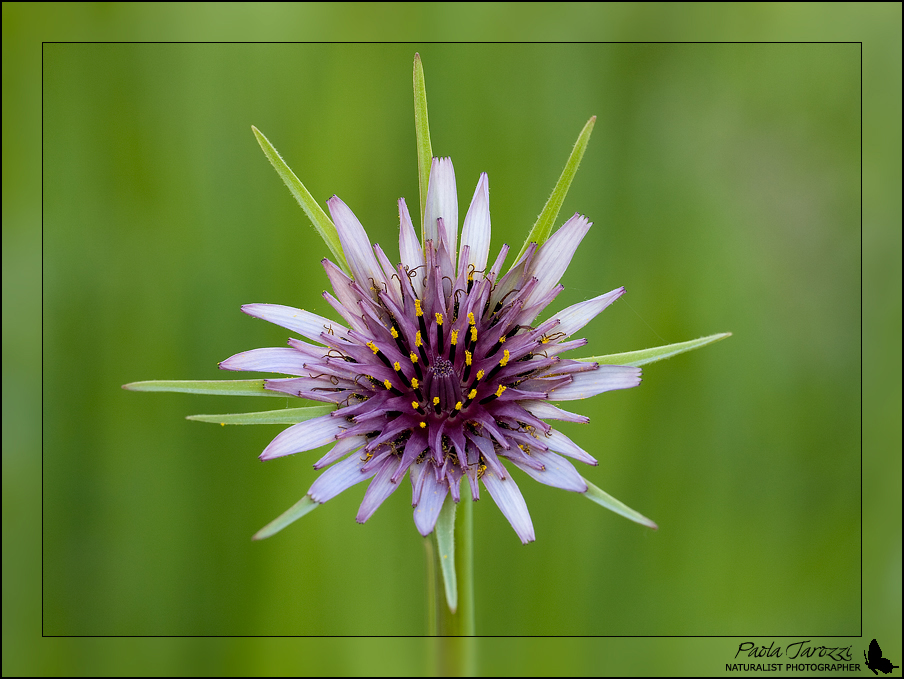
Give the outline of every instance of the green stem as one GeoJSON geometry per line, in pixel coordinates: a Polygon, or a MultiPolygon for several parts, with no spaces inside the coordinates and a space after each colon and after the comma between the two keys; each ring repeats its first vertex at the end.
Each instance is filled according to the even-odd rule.
{"type": "Polygon", "coordinates": [[[466,496],[455,513],[454,568],[458,593],[457,610],[453,613],[447,600],[445,582],[435,574],[444,572],[440,561],[442,555],[435,534],[427,553],[433,560],[432,569],[428,564],[428,580],[433,579],[433,607],[435,611],[435,622],[430,631],[437,635],[436,646],[436,676],[476,676],[475,654],[476,644],[474,636],[473,517],[473,502],[466,496]]]}

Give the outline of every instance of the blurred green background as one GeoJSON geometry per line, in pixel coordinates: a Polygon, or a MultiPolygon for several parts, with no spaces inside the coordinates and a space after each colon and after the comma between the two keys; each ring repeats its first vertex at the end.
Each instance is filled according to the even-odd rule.
{"type": "MultiPolygon", "coordinates": [[[[525,548],[489,499],[475,507],[477,630],[482,635],[870,635],[886,634],[885,656],[900,659],[900,184],[900,9],[864,15],[862,25],[888,53],[862,62],[860,44],[591,44],[567,45],[393,44],[43,44],[41,84],[15,71],[16,34],[42,19],[4,6],[3,408],[4,672],[81,673],[146,658],[156,672],[367,673],[369,665],[338,642],[295,647],[299,656],[251,641],[228,648],[204,639],[112,653],[98,644],[65,642],[36,658],[36,629],[49,636],[246,635],[420,635],[426,624],[423,548],[404,487],[363,527],[353,520],[365,486],[346,492],[272,539],[252,544],[249,536],[300,498],[316,477],[313,452],[261,465],[256,456],[281,427],[222,427],[186,421],[184,415],[278,408],[281,400],[127,393],[119,385],[141,379],[221,379],[216,362],[244,349],[284,345],[287,331],[247,318],[238,307],[251,301],[287,304],[335,316],[322,299],[325,247],[264,157],[249,128],[260,128],[321,203],[335,192],[354,210],[374,241],[397,253],[397,197],[418,203],[411,86],[413,52],[424,59],[434,154],[453,156],[463,216],[480,171],[489,172],[494,253],[504,241],[519,248],[587,118],[598,115],[593,138],[558,221],[578,210],[595,222],[569,270],[556,309],[623,285],[629,294],[587,327],[587,355],[628,351],[730,330],[735,337],[709,348],[647,367],[642,387],[575,404],[593,423],[561,428],[601,461],[583,475],[661,525],[652,533],[573,495],[516,477],[530,508],[538,540],[525,548]],[[22,289],[36,274],[37,197],[27,178],[36,165],[32,116],[7,110],[42,98],[42,319],[22,289]],[[886,456],[861,459],[861,372],[885,382],[870,398],[880,422],[863,436],[886,456]],[[884,109],[861,121],[861,71],[868,81],[896,80],[884,109]],[[881,322],[896,339],[871,338],[869,348],[895,356],[891,363],[861,362],[861,316],[881,322]],[[886,285],[862,309],[861,275],[886,285]],[[867,197],[881,202],[861,213],[861,151],[867,197]],[[41,341],[42,394],[32,373],[41,341]],[[860,546],[874,565],[864,579],[860,546]],[[896,203],[881,204],[885,190],[897,191],[896,203]]],[[[141,24],[147,6],[87,5],[69,18],[86,26],[141,24]]],[[[270,8],[270,23],[337,20],[320,7],[270,8]]],[[[698,660],[684,647],[652,656],[642,672],[669,672],[698,660]]],[[[579,649],[549,672],[593,672],[595,652],[579,649]]],[[[425,668],[430,646],[422,646],[394,670],[417,674],[425,668]]],[[[170,21],[202,22],[203,11],[169,6],[170,21]]],[[[764,7],[761,15],[779,27],[801,20],[764,7]]],[[[481,652],[487,673],[503,668],[488,645],[481,652]]],[[[632,672],[631,658],[610,658],[609,672],[632,672]]]]}

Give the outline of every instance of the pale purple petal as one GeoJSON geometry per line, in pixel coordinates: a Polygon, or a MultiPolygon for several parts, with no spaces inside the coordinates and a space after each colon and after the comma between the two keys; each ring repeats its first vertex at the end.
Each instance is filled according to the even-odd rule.
{"type": "Polygon", "coordinates": [[[621,287],[610,292],[580,303],[570,306],[552,317],[561,321],[555,329],[556,333],[564,333],[563,337],[567,337],[578,331],[621,296],[625,293],[625,288],[621,287]]]}
{"type": "Polygon", "coordinates": [[[318,470],[324,468],[348,454],[364,446],[368,442],[365,436],[349,436],[348,438],[340,439],[330,451],[313,465],[314,469],[318,470]]]}
{"type": "Polygon", "coordinates": [[[461,250],[460,256],[464,257],[464,247],[468,246],[467,262],[463,262],[466,276],[468,265],[473,265],[475,271],[483,271],[486,267],[489,250],[491,234],[491,224],[489,207],[488,178],[486,173],[481,173],[480,178],[462,227],[461,250]]]}
{"type": "Polygon", "coordinates": [[[439,247],[438,219],[442,219],[445,232],[445,239],[452,265],[452,271],[455,272],[455,256],[457,249],[458,216],[457,193],[453,166],[450,158],[433,158],[426,201],[424,226],[425,234],[425,240],[433,240],[435,247],[439,247]]]}
{"type": "Polygon", "coordinates": [[[362,467],[366,464],[367,458],[357,455],[351,455],[328,469],[314,482],[308,492],[309,496],[318,503],[323,503],[331,499],[352,486],[371,477],[376,473],[376,469],[362,472],[362,467]]]}
{"type": "Polygon", "coordinates": [[[370,290],[374,288],[382,289],[382,285],[385,281],[376,259],[368,236],[358,219],[346,204],[338,196],[334,196],[327,201],[331,215],[336,226],[342,247],[355,281],[365,290],[370,290]]]}
{"type": "Polygon", "coordinates": [[[265,320],[298,333],[315,342],[323,343],[321,333],[326,332],[340,336],[348,333],[348,329],[338,323],[304,310],[282,305],[259,304],[246,304],[241,307],[243,312],[253,317],[265,320]]]}
{"type": "Polygon", "coordinates": [[[558,430],[552,429],[541,441],[551,450],[560,453],[589,465],[598,466],[599,462],[558,430]]]}
{"type": "Polygon", "coordinates": [[[278,373],[301,376],[307,375],[311,372],[305,369],[304,364],[311,359],[294,348],[262,348],[247,351],[237,354],[219,363],[220,369],[236,371],[252,371],[278,373]]]}
{"type": "MultiPolygon", "coordinates": [[[[410,272],[416,269],[420,271],[425,264],[424,251],[422,244],[416,234],[405,200],[402,197],[399,201],[400,229],[400,252],[401,262],[410,272]]],[[[410,280],[417,296],[421,297],[423,293],[423,283],[419,275],[410,280]]]]}
{"type": "Polygon", "coordinates": [[[400,484],[390,479],[399,468],[401,460],[397,455],[389,455],[380,467],[375,477],[368,487],[355,520],[360,523],[365,523],[388,497],[398,489],[400,484]]]}
{"type": "Polygon", "coordinates": [[[563,410],[545,401],[537,400],[523,401],[519,403],[523,408],[536,417],[543,419],[552,419],[580,423],[589,423],[590,419],[588,417],[563,410]]]}
{"type": "Polygon", "coordinates": [[[259,458],[263,460],[268,460],[287,455],[314,449],[332,442],[336,439],[336,435],[349,425],[345,418],[335,418],[329,414],[293,425],[279,434],[267,447],[259,458]]]}
{"type": "MultiPolygon", "coordinates": [[[[352,328],[360,332],[366,331],[366,327],[356,313],[357,305],[361,298],[357,291],[352,286],[352,280],[329,260],[325,259],[321,261],[325,269],[329,280],[341,308],[334,307],[352,328]]],[[[331,300],[327,296],[327,301],[331,300]]],[[[327,293],[324,293],[325,298],[327,293]]]]}
{"type": "Polygon", "coordinates": [[[511,476],[504,480],[499,479],[492,470],[487,469],[481,478],[482,482],[497,506],[510,523],[524,545],[535,540],[535,536],[530,516],[525,502],[514,480],[511,476]]]}
{"type": "Polygon", "coordinates": [[[583,493],[587,491],[588,486],[574,467],[567,459],[550,451],[532,450],[531,457],[535,460],[540,462],[545,467],[542,471],[534,468],[518,459],[510,456],[509,461],[534,479],[544,484],[570,491],[583,493]]]}
{"type": "Polygon", "coordinates": [[[417,530],[425,537],[433,531],[439,514],[449,490],[448,484],[444,482],[438,482],[432,466],[427,463],[423,463],[419,472],[424,476],[418,480],[423,483],[417,506],[414,509],[414,520],[417,530]]]}
{"type": "Polygon", "coordinates": [[[630,388],[637,386],[641,383],[641,368],[623,366],[601,365],[598,369],[573,375],[571,382],[552,391],[548,397],[552,400],[575,400],[591,397],[607,391],[630,388]]]}
{"type": "Polygon", "coordinates": [[[539,282],[526,301],[525,307],[530,307],[557,285],[565,272],[578,246],[592,224],[583,215],[575,214],[554,234],[539,248],[530,265],[528,274],[537,278],[539,282]]]}

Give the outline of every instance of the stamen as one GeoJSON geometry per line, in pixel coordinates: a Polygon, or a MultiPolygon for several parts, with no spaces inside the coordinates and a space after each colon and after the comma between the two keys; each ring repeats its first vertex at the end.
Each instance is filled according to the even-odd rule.
{"type": "Polygon", "coordinates": [[[465,354],[465,361],[466,365],[465,370],[462,381],[466,383],[469,378],[472,364],[472,353],[466,349],[465,354]]]}
{"type": "Polygon", "coordinates": [[[418,362],[418,356],[413,352],[409,353],[409,357],[413,365],[418,378],[423,380],[423,375],[420,366],[418,362]]]}
{"type": "Polygon", "coordinates": [[[438,328],[437,327],[438,347],[438,351],[442,351],[444,345],[443,332],[443,315],[437,312],[435,316],[438,328]]]}
{"type": "Polygon", "coordinates": [[[507,388],[501,384],[495,393],[488,396],[481,400],[480,405],[485,404],[501,396],[507,388]]]}
{"type": "Polygon", "coordinates": [[[458,334],[458,330],[453,330],[451,333],[450,343],[451,343],[450,353],[449,360],[454,363],[455,359],[456,349],[458,334]]]}
{"type": "Polygon", "coordinates": [[[439,414],[440,410],[439,403],[440,405],[440,399],[437,395],[433,399],[433,405],[435,414],[439,414]]]}
{"type": "Polygon", "coordinates": [[[422,421],[419,424],[420,428],[426,428],[426,423],[422,421]]]}

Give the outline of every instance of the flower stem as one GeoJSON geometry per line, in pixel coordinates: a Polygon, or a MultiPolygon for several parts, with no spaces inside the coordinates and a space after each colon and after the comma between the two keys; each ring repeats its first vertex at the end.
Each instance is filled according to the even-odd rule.
{"type": "Polygon", "coordinates": [[[428,559],[432,559],[432,564],[428,564],[428,586],[432,580],[433,587],[432,606],[435,612],[435,623],[430,625],[430,633],[438,636],[436,647],[436,676],[474,676],[476,672],[474,626],[473,530],[473,503],[467,496],[460,504],[459,511],[455,512],[454,572],[457,582],[458,597],[457,608],[454,612],[450,609],[443,580],[438,574],[443,572],[440,564],[441,552],[434,539],[427,550],[428,559]]]}

